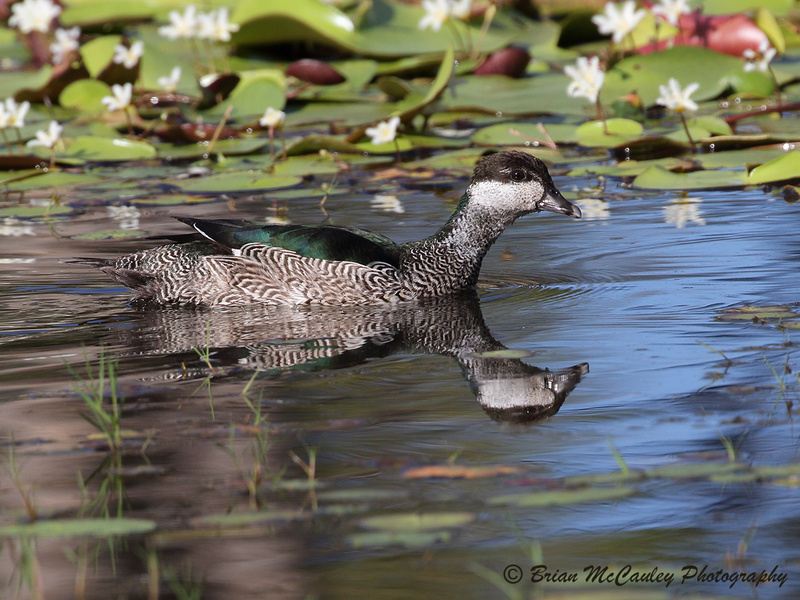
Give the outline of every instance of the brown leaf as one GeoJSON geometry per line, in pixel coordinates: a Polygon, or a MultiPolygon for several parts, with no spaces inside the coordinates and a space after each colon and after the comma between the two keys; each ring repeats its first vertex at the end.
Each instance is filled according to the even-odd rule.
{"type": "Polygon", "coordinates": [[[403,479],[434,478],[461,478],[470,479],[494,477],[504,475],[516,474],[524,471],[518,467],[496,465],[498,466],[473,466],[451,465],[431,465],[429,466],[412,468],[405,471],[403,474],[403,479]]]}

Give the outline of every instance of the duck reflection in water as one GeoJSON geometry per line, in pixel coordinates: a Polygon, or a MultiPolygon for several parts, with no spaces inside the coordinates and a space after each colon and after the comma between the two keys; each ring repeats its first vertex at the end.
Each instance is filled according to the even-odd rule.
{"type": "Polygon", "coordinates": [[[508,357],[507,348],[493,337],[485,324],[476,292],[468,292],[387,306],[381,305],[346,307],[248,307],[201,309],[147,307],[141,314],[143,327],[123,330],[126,344],[136,352],[165,354],[189,352],[194,348],[210,347],[215,364],[257,369],[267,375],[292,370],[330,370],[355,366],[372,359],[403,353],[436,354],[453,357],[459,364],[478,401],[493,420],[514,423],[534,423],[555,414],[590,367],[585,363],[555,371],[532,366],[515,357],[508,357]]]}

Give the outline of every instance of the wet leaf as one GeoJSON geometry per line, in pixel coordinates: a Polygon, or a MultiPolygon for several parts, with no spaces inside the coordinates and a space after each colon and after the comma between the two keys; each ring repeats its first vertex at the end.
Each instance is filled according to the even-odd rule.
{"type": "Polygon", "coordinates": [[[598,502],[622,498],[633,494],[637,491],[632,487],[621,485],[607,487],[585,488],[571,490],[543,491],[522,494],[518,493],[498,496],[490,499],[488,503],[524,507],[574,504],[584,502],[598,502]]]}
{"type": "Polygon", "coordinates": [[[356,549],[399,545],[408,548],[424,548],[437,543],[443,543],[449,541],[452,534],[448,531],[420,532],[386,532],[378,531],[374,532],[359,533],[351,535],[346,538],[347,543],[352,547],[356,549]]]}
{"type": "Polygon", "coordinates": [[[477,75],[502,75],[514,78],[520,78],[525,74],[527,66],[531,57],[527,50],[517,47],[509,47],[497,51],[493,53],[473,71],[477,75]]]}
{"type": "Polygon", "coordinates": [[[259,172],[237,172],[214,175],[173,183],[185,192],[206,194],[219,193],[255,192],[294,186],[302,182],[301,177],[291,176],[272,176],[259,172]]]}
{"type": "Polygon", "coordinates": [[[27,219],[63,215],[69,214],[75,212],[74,208],[68,206],[53,204],[48,204],[44,205],[19,205],[0,207],[0,218],[11,217],[27,219]]]}
{"type": "Polygon", "coordinates": [[[359,525],[366,528],[402,532],[415,532],[433,530],[461,526],[473,521],[475,517],[474,513],[464,512],[444,512],[440,513],[396,513],[367,517],[359,519],[359,525]]]}
{"type": "Polygon", "coordinates": [[[345,77],[330,65],[322,61],[315,59],[306,58],[294,62],[289,65],[286,70],[286,75],[295,77],[303,81],[318,85],[333,85],[341,83],[345,81],[345,77]]]}
{"type": "Polygon", "coordinates": [[[146,533],[156,529],[156,523],[152,520],[128,518],[107,518],[105,519],[88,519],[70,520],[66,519],[48,520],[41,520],[29,524],[0,526],[0,537],[29,537],[52,538],[79,537],[93,537],[106,538],[119,535],[130,535],[146,533]]]}
{"type": "Polygon", "coordinates": [[[605,125],[602,121],[590,121],[579,126],[576,131],[579,144],[586,147],[609,147],[618,145],[640,136],[643,131],[643,126],[639,122],[628,119],[616,118],[606,119],[605,125]]]}
{"type": "Polygon", "coordinates": [[[101,102],[102,98],[111,94],[111,89],[106,83],[93,79],[83,79],[69,84],[61,93],[57,100],[62,107],[75,109],[85,113],[101,113],[108,109],[101,102]]]}
{"type": "Polygon", "coordinates": [[[636,177],[631,185],[635,187],[646,189],[667,190],[680,190],[724,188],[731,187],[743,187],[749,183],[747,175],[744,171],[698,171],[686,173],[674,173],[659,166],[652,166],[636,177]]]}
{"type": "Polygon", "coordinates": [[[139,160],[156,157],[156,149],[147,142],[122,138],[114,138],[87,136],[81,136],[73,139],[60,154],[61,156],[88,161],[107,162],[139,160]]]}
{"type": "Polygon", "coordinates": [[[518,473],[523,470],[517,467],[497,465],[499,466],[475,466],[453,465],[429,465],[431,466],[417,467],[408,469],[403,472],[403,479],[436,478],[458,478],[471,479],[493,477],[518,473]]]}
{"type": "Polygon", "coordinates": [[[749,174],[748,179],[749,184],[761,184],[800,179],[800,151],[794,150],[752,169],[749,174]]]}

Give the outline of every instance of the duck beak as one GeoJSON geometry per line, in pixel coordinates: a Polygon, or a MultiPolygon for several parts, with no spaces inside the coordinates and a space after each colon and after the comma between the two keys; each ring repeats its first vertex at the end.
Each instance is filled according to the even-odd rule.
{"type": "Polygon", "coordinates": [[[554,186],[550,186],[546,191],[542,198],[537,204],[537,210],[543,210],[562,214],[576,218],[581,218],[582,213],[579,207],[565,199],[559,191],[554,186]]]}

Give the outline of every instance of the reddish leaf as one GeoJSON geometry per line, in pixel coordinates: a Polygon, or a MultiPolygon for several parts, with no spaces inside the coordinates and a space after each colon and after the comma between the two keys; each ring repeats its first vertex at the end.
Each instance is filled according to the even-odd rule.
{"type": "Polygon", "coordinates": [[[345,81],[345,77],[327,63],[314,59],[301,59],[289,65],[286,71],[286,75],[295,77],[300,80],[318,85],[333,85],[341,83],[345,81]]]}
{"type": "Polygon", "coordinates": [[[461,478],[470,479],[492,477],[519,473],[523,471],[518,467],[497,465],[499,466],[470,466],[448,465],[432,465],[428,466],[407,469],[403,474],[404,479],[430,478],[434,477],[439,478],[461,478]]]}
{"type": "Polygon", "coordinates": [[[531,57],[527,50],[517,47],[508,47],[497,51],[492,54],[480,65],[473,71],[477,75],[494,75],[499,74],[514,78],[520,78],[524,76],[526,69],[531,57]]]}
{"type": "Polygon", "coordinates": [[[27,101],[34,103],[41,103],[45,98],[49,98],[51,101],[55,102],[63,90],[71,83],[78,80],[90,77],[88,71],[77,53],[75,53],[67,59],[54,67],[49,81],[43,86],[37,89],[21,89],[14,96],[18,102],[27,101]]]}
{"type": "Polygon", "coordinates": [[[742,14],[709,16],[696,12],[682,15],[679,23],[680,33],[672,40],[663,40],[655,44],[651,43],[639,48],[639,52],[646,53],[667,48],[670,44],[707,47],[713,50],[733,56],[742,56],[743,51],[748,48],[756,50],[761,42],[768,39],[765,33],[751,20],[742,14]]]}

